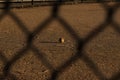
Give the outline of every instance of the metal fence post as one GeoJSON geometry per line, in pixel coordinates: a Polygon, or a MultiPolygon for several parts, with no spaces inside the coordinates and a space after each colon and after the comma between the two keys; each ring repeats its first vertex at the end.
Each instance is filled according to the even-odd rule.
{"type": "Polygon", "coordinates": [[[21,0],[21,5],[22,3],[21,7],[23,8],[23,0],[21,0]]]}
{"type": "Polygon", "coordinates": [[[33,7],[34,4],[34,0],[31,1],[33,7]]]}

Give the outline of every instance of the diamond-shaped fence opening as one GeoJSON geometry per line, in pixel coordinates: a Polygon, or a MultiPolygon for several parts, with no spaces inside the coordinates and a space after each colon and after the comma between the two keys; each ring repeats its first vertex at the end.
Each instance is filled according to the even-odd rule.
{"type": "MultiPolygon", "coordinates": [[[[66,71],[70,72],[67,70],[72,68],[71,67],[76,65],[77,66],[81,65],[85,65],[84,69],[83,66],[77,67],[77,69],[82,69],[90,70],[90,72],[85,72],[88,74],[85,74],[85,75],[94,74],[89,76],[95,76],[91,79],[95,80],[97,79],[100,80],[119,80],[120,78],[120,72],[118,71],[110,77],[109,78],[100,70],[99,65],[95,63],[95,62],[87,53],[86,48],[87,44],[88,44],[103,32],[111,25],[110,27],[120,35],[120,27],[118,23],[113,19],[115,15],[119,8],[119,1],[117,0],[77,0],[71,1],[67,0],[65,1],[61,0],[41,1],[33,1],[35,0],[27,1],[19,1],[17,2],[12,0],[6,0],[0,2],[1,13],[0,16],[0,22],[4,20],[4,19],[7,15],[10,16],[14,23],[16,23],[18,28],[23,32],[26,37],[26,44],[23,48],[16,52],[16,54],[12,56],[13,57],[9,60],[4,54],[5,53],[1,51],[0,54],[0,60],[2,63],[3,64],[2,72],[0,75],[0,79],[3,80],[18,80],[18,78],[19,77],[21,77],[19,79],[25,79],[27,78],[29,80],[32,79],[32,80],[36,78],[31,77],[33,78],[28,77],[28,75],[22,75],[22,77],[17,75],[22,73],[13,74],[12,70],[16,64],[16,63],[20,64],[16,61],[22,60],[21,59],[30,53],[28,53],[29,50],[33,52],[32,56],[33,55],[36,56],[38,60],[37,61],[41,60],[40,61],[50,72],[51,73],[49,78],[46,79],[47,80],[55,80],[59,79],[61,75],[65,73],[68,74],[66,71]],[[48,28],[52,21],[54,21],[54,20],[60,23],[62,25],[58,27],[60,27],[64,29],[70,36],[74,41],[76,43],[75,48],[76,52],[68,59],[64,61],[56,68],[54,68],[54,67],[48,59],[47,56],[41,48],[39,49],[34,42],[38,35],[48,28]],[[82,2],[93,4],[93,2],[100,2],[101,7],[105,10],[106,14],[104,21],[99,25],[95,28],[89,32],[89,34],[83,38],[75,31],[69,22],[59,15],[60,11],[60,7],[64,4],[69,4],[74,3],[77,5],[76,3],[81,3],[86,4],[82,2]],[[18,8],[18,3],[22,7],[34,7],[37,2],[41,3],[38,5],[48,5],[52,6],[52,8],[50,16],[48,17],[41,23],[32,31],[31,32],[28,28],[24,23],[11,9],[11,8],[16,7],[18,8]],[[78,62],[79,60],[83,61],[79,63],[78,62]],[[26,77],[26,78],[21,78],[24,77],[26,77]],[[75,63],[74,65],[72,64],[75,63]],[[2,5],[2,9],[1,7],[2,5]]],[[[31,62],[35,60],[32,60],[33,58],[29,58],[32,59],[28,61],[29,62],[23,61],[23,66],[25,64],[28,68],[29,70],[24,70],[26,68],[25,66],[23,70],[23,71],[32,72],[30,70],[36,70],[33,66],[37,64],[32,65],[30,64],[34,63],[38,63],[35,61],[36,62],[31,62]],[[30,65],[33,67],[27,66],[30,65]]],[[[68,78],[63,78],[66,80],[71,79],[71,80],[75,79],[75,75],[74,77],[68,78]]],[[[35,72],[37,71],[34,72],[40,75],[43,75],[45,79],[45,77],[45,75],[39,72],[35,72]]],[[[84,73],[82,78],[78,77],[80,79],[78,80],[83,79],[84,75],[84,73]]],[[[39,77],[35,79],[37,79],[41,80],[42,78],[40,77],[39,79],[39,77]]],[[[85,78],[85,80],[87,80],[91,78],[85,78]]],[[[82,70],[77,71],[81,73],[82,70]]],[[[35,76],[33,75],[29,73],[30,75],[31,76],[35,76]]],[[[113,54],[119,54],[117,52],[113,54]]],[[[46,72],[46,70],[43,70],[43,72],[46,72]]],[[[80,73],[74,73],[77,75],[80,73]]],[[[12,38],[16,41],[17,39],[12,38]]],[[[60,44],[62,45],[63,44],[59,42],[59,44],[60,44]]],[[[40,36],[45,36],[44,34],[40,36]]],[[[16,71],[20,69],[15,69],[16,71]]],[[[55,37],[55,35],[51,36],[54,37],[55,37]]],[[[56,30],[58,29],[60,28],[56,28],[56,30]]],[[[13,41],[12,41],[13,43],[15,42],[13,41]]],[[[40,64],[37,65],[40,66],[40,64]]],[[[53,33],[56,34],[58,33],[53,33]]],[[[20,43],[15,43],[18,44],[20,43]]],[[[110,55],[113,56],[115,55],[110,55]]],[[[0,27],[1,29],[1,25],[0,27]]]]}
{"type": "Polygon", "coordinates": [[[69,23],[74,30],[79,36],[83,38],[87,36],[89,33],[90,32],[95,29],[98,25],[104,22],[106,14],[106,12],[102,6],[101,8],[101,4],[92,4],[84,5],[86,4],[81,4],[79,5],[71,5],[73,6],[69,5],[65,5],[60,7],[60,11],[59,13],[60,17],[61,17],[68,23],[69,23]],[[75,8],[72,8],[73,7],[75,8]],[[73,16],[75,17],[72,17],[73,16]]]}
{"type": "Polygon", "coordinates": [[[46,80],[49,76],[50,78],[50,72],[48,68],[44,66],[42,62],[39,57],[38,58],[35,54],[34,56],[34,52],[30,50],[29,49],[26,53],[25,51],[25,55],[23,56],[18,60],[16,62],[14,65],[13,64],[10,72],[16,76],[18,80],[22,80],[20,79],[26,80],[24,79],[29,80],[27,79],[32,80],[34,79],[39,80],[39,79],[46,80]]]}
{"type": "Polygon", "coordinates": [[[1,50],[8,59],[9,59],[18,51],[26,45],[26,37],[23,32],[23,31],[20,30],[19,27],[13,19],[11,19],[11,16],[7,15],[9,16],[6,15],[3,19],[0,24],[1,25],[0,32],[0,40],[1,38],[0,42],[1,46],[0,44],[0,52],[1,50]],[[19,45],[16,45],[17,44],[19,45]]]}
{"type": "Polygon", "coordinates": [[[33,43],[34,43],[34,45],[46,55],[46,59],[47,57],[50,61],[53,66],[54,64],[54,68],[55,67],[59,65],[64,62],[64,61],[68,59],[72,56],[75,55],[75,51],[77,50],[75,50],[77,43],[75,42],[77,41],[73,39],[75,38],[71,38],[71,34],[67,31],[65,30],[63,25],[62,25],[56,20],[55,20],[50,23],[52,24],[49,24],[47,28],[43,30],[39,33],[37,35],[33,43]],[[64,42],[62,43],[60,42],[60,38],[63,38],[64,40],[64,42]]]}
{"type": "Polygon", "coordinates": [[[118,32],[116,32],[112,27],[111,29],[111,25],[107,25],[110,27],[108,27],[95,38],[91,40],[92,41],[88,43],[85,48],[86,54],[95,62],[93,63],[97,63],[95,64],[99,66],[98,67],[107,78],[110,78],[114,73],[118,72],[120,68],[119,67],[120,63],[119,62],[120,57],[118,57],[120,52],[119,50],[120,44],[119,46],[120,41],[119,38],[120,40],[118,32]],[[109,64],[109,68],[108,66],[109,64]]]}

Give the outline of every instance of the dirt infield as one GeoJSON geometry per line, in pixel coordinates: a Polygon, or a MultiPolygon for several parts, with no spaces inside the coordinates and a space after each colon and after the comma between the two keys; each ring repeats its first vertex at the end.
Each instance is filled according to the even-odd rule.
{"type": "MultiPolygon", "coordinates": [[[[100,32],[100,34],[95,37],[90,41],[86,45],[83,50],[88,57],[89,57],[90,61],[93,61],[95,66],[97,66],[102,74],[109,79],[110,78],[115,76],[120,70],[120,39],[120,34],[109,25],[108,26],[105,30],[100,32]]],[[[71,57],[75,55],[76,51],[76,46],[77,44],[74,38],[71,37],[70,33],[67,32],[58,21],[54,20],[49,24],[47,28],[43,29],[35,38],[33,42],[33,44],[37,47],[39,51],[43,52],[46,57],[50,63],[54,68],[58,67],[71,57]],[[59,38],[61,38],[62,36],[65,40],[66,41],[63,43],[59,43],[59,38]]],[[[59,13],[59,14],[73,29],[79,36],[80,37],[84,39],[96,28],[103,23],[104,23],[106,16],[106,12],[104,8],[101,4],[80,4],[76,5],[67,5],[61,6],[59,13]]],[[[1,20],[0,21],[0,50],[1,54],[5,55],[8,60],[12,59],[13,56],[17,54],[17,52],[26,46],[27,37],[25,33],[21,31],[16,21],[11,18],[11,16],[7,15],[1,20]]],[[[11,70],[9,71],[19,79],[17,80],[47,80],[51,76],[51,72],[48,68],[48,67],[43,64],[42,61],[35,56],[33,51],[29,50],[23,54],[25,55],[23,56],[13,64],[11,70]]],[[[32,32],[33,31],[37,28],[39,24],[43,23],[51,14],[51,12],[52,6],[48,7],[43,6],[45,7],[26,8],[22,9],[14,9],[10,10],[13,11],[17,17],[21,20],[28,30],[32,32]]],[[[99,77],[93,72],[95,71],[90,68],[94,66],[90,67],[90,63],[86,63],[87,61],[85,62],[84,58],[80,58],[68,66],[63,73],[59,75],[57,80],[99,80],[99,77]]],[[[115,15],[115,18],[114,18],[117,23],[120,23],[120,10],[118,10],[115,15]]],[[[2,76],[2,71],[5,64],[3,63],[1,59],[0,60],[0,73],[2,76]]],[[[14,79],[9,79],[12,80],[14,79]]]]}

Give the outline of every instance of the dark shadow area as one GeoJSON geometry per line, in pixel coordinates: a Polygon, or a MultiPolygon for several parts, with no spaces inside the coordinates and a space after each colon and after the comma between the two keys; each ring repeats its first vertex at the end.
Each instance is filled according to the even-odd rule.
{"type": "Polygon", "coordinates": [[[39,42],[42,43],[61,43],[59,42],[55,42],[43,41],[39,42]]]}
{"type": "MultiPolygon", "coordinates": [[[[85,39],[81,38],[72,28],[63,18],[59,16],[59,10],[62,4],[66,3],[65,2],[64,0],[58,0],[54,1],[52,5],[53,7],[51,11],[51,16],[46,19],[43,23],[39,23],[38,27],[32,32],[29,31],[26,27],[24,23],[24,22],[17,17],[14,12],[10,11],[10,1],[12,0],[6,0],[4,6],[3,12],[0,16],[0,21],[7,15],[9,15],[14,21],[25,35],[26,35],[27,41],[26,40],[27,45],[20,50],[18,51],[16,55],[14,55],[12,59],[8,61],[6,57],[2,54],[2,51],[0,54],[0,58],[3,62],[5,65],[3,71],[3,75],[0,76],[0,80],[6,80],[6,78],[8,78],[7,80],[11,79],[9,80],[19,80],[13,75],[12,75],[10,71],[12,67],[16,62],[18,60],[25,55],[26,55],[25,52],[29,51],[27,50],[31,50],[35,53],[34,55],[38,57],[38,58],[52,73],[52,74],[49,80],[57,80],[59,76],[60,75],[73,63],[80,59],[86,63],[86,64],[91,70],[94,74],[100,80],[119,80],[120,78],[120,71],[118,71],[118,73],[114,75],[109,79],[107,79],[99,69],[98,67],[91,58],[88,57],[84,51],[85,49],[86,44],[92,40],[93,40],[93,38],[97,37],[97,35],[104,31],[108,26],[110,24],[112,24],[114,29],[119,33],[120,33],[120,27],[117,23],[113,21],[113,17],[116,11],[119,7],[120,3],[119,5],[118,3],[113,6],[108,6],[108,5],[101,2],[101,6],[103,6],[106,11],[106,17],[104,23],[103,23],[98,26],[96,26],[96,29],[92,30],[87,36],[85,39]],[[53,20],[57,20],[62,26],[71,36],[76,42],[77,44],[77,51],[75,55],[73,56],[68,60],[56,69],[55,70],[52,64],[47,60],[45,55],[33,45],[33,41],[36,35],[42,31],[43,30],[47,28],[47,27],[53,20]]],[[[58,42],[49,42],[44,41],[39,43],[60,43],[58,42]]],[[[32,5],[34,4],[32,1],[32,5]]],[[[80,0],[83,1],[85,0],[80,0]]],[[[98,1],[99,3],[99,0],[98,1]]]]}
{"type": "Polygon", "coordinates": [[[7,63],[8,60],[7,59],[0,51],[0,59],[1,59],[3,63],[7,63]]]}

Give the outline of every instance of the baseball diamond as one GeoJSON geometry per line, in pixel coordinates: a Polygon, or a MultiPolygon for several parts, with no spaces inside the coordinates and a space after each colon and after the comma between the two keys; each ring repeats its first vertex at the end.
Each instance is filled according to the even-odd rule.
{"type": "Polygon", "coordinates": [[[62,0],[33,0],[0,0],[0,80],[119,80],[120,78],[120,36],[120,3],[115,0],[66,0],[68,1],[62,0]]]}

